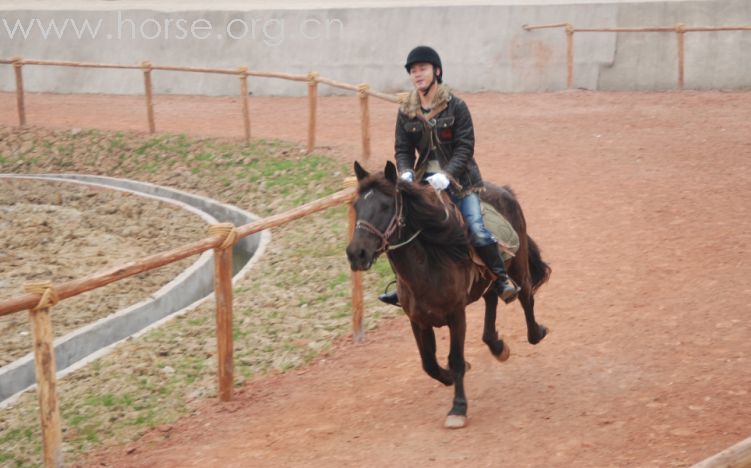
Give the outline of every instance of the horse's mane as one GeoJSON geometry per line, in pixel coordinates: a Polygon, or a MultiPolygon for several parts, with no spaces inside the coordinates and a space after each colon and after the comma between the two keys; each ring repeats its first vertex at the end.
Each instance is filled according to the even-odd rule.
{"type": "Polygon", "coordinates": [[[389,196],[395,196],[397,188],[402,196],[404,218],[408,232],[422,231],[417,239],[421,242],[430,260],[439,264],[463,262],[469,262],[469,243],[464,225],[458,217],[457,212],[449,202],[445,206],[435,191],[428,185],[399,181],[396,186],[381,173],[377,173],[369,176],[360,182],[359,191],[362,194],[371,189],[375,189],[389,196]]]}

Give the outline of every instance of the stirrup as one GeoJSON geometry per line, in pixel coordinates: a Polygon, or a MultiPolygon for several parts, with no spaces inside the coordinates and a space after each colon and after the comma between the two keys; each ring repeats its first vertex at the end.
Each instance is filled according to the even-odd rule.
{"type": "Polygon", "coordinates": [[[396,285],[396,280],[388,283],[385,289],[383,294],[379,295],[378,298],[380,301],[390,305],[395,305],[393,306],[402,307],[398,300],[398,296],[396,291],[392,292],[389,292],[390,285],[396,285]]]}
{"type": "Polygon", "coordinates": [[[497,292],[499,296],[504,303],[508,304],[512,302],[517,298],[519,293],[522,289],[508,276],[505,282],[498,280],[500,288],[497,292]],[[510,286],[510,288],[505,288],[502,286],[510,286]]]}

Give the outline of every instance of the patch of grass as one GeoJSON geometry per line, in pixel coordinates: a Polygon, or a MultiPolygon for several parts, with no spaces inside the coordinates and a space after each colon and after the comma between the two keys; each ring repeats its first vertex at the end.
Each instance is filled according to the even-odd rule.
{"type": "Polygon", "coordinates": [[[158,138],[153,138],[149,140],[148,140],[136,148],[132,151],[136,154],[140,155],[144,155],[147,151],[155,146],[161,142],[158,138]]]}
{"type": "Polygon", "coordinates": [[[133,419],[125,421],[125,424],[132,426],[152,427],[156,424],[158,420],[156,416],[156,410],[149,410],[144,413],[140,413],[133,419]]]}
{"type": "Polygon", "coordinates": [[[188,324],[191,326],[198,326],[205,325],[207,321],[207,317],[195,317],[197,318],[192,318],[188,320],[188,324]]]}
{"type": "Polygon", "coordinates": [[[111,150],[117,150],[125,148],[124,139],[124,132],[117,132],[109,138],[110,144],[109,146],[111,150]]]}
{"type": "Polygon", "coordinates": [[[330,288],[335,288],[340,285],[345,283],[349,280],[350,276],[347,272],[342,272],[337,275],[330,284],[330,288]]]}
{"type": "Polygon", "coordinates": [[[0,437],[0,445],[4,445],[8,443],[22,440],[26,439],[26,440],[30,439],[32,435],[32,431],[28,428],[24,429],[13,429],[8,431],[0,437]]]}
{"type": "Polygon", "coordinates": [[[64,157],[68,156],[68,157],[72,155],[74,151],[75,147],[73,144],[62,144],[55,146],[52,150],[57,154],[64,157]]]}

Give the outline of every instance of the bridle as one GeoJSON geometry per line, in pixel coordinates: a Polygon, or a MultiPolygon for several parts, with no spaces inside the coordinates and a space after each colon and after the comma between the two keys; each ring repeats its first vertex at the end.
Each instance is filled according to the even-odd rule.
{"type": "Polygon", "coordinates": [[[396,209],[385,230],[381,231],[369,222],[361,219],[357,219],[354,230],[361,229],[374,235],[380,240],[380,244],[375,254],[380,254],[387,251],[393,251],[410,243],[420,234],[422,230],[418,230],[407,241],[396,244],[390,244],[388,239],[393,236],[396,231],[405,226],[403,214],[403,203],[401,194],[397,191],[395,197],[395,203],[396,209]]]}

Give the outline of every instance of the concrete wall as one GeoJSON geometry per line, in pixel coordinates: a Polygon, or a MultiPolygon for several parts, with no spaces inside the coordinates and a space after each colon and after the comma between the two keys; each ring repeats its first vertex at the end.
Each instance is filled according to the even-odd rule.
{"type": "MultiPolygon", "coordinates": [[[[219,10],[156,11],[139,9],[103,10],[0,10],[0,57],[19,55],[34,58],[134,64],[146,59],[159,64],[228,67],[247,65],[250,69],[299,73],[317,70],[324,76],[351,83],[368,82],[374,88],[392,93],[409,87],[402,61],[411,47],[424,42],[437,48],[443,57],[447,83],[463,91],[547,91],[565,88],[565,35],[562,30],[523,31],[522,24],[568,21],[579,27],[672,25],[680,21],[688,25],[751,25],[751,0],[659,1],[617,4],[604,0],[600,3],[536,5],[418,6],[395,8],[324,8],[239,11],[219,10]],[[39,26],[47,27],[54,18],[59,29],[69,20],[61,40],[53,30],[45,40],[39,26]],[[90,32],[78,38],[72,22],[80,28],[85,18],[97,30],[95,39],[90,32]],[[18,28],[12,40],[8,34],[18,20],[26,29],[34,22],[26,39],[18,28]]],[[[676,40],[673,33],[581,33],[576,35],[575,87],[612,90],[657,90],[674,89],[677,75],[676,40]]],[[[686,87],[698,89],[751,88],[751,31],[747,32],[692,33],[686,36],[686,87]]],[[[24,69],[25,86],[30,91],[143,94],[141,71],[71,69],[29,66],[24,69]]],[[[235,95],[239,89],[236,77],[155,71],[154,80],[156,93],[235,95]]],[[[267,95],[303,95],[304,83],[250,78],[251,93],[267,95]]],[[[14,90],[11,66],[0,66],[0,90],[14,90]]],[[[320,94],[339,92],[322,85],[320,94]]]]}

